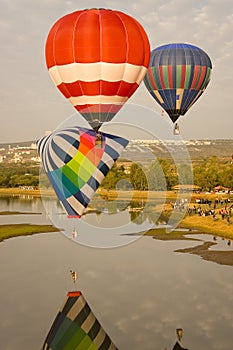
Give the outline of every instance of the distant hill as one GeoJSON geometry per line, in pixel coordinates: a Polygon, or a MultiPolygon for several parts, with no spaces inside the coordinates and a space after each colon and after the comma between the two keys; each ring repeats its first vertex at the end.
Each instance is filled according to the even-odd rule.
{"type": "MultiPolygon", "coordinates": [[[[191,159],[196,160],[196,159],[209,158],[215,156],[218,158],[229,160],[231,159],[233,152],[233,139],[229,139],[225,140],[217,139],[219,140],[192,140],[180,142],[179,141],[169,140],[164,142],[156,140],[131,140],[125,151],[122,153],[121,158],[137,161],[142,160],[147,160],[151,159],[155,156],[159,158],[164,158],[171,157],[171,154],[174,149],[176,150],[176,154],[180,152],[182,155],[183,150],[187,149],[190,155],[191,159]]],[[[0,148],[4,148],[6,149],[18,147],[29,147],[33,144],[35,145],[35,140],[31,141],[20,142],[10,143],[0,143],[0,148]]]]}
{"type": "Polygon", "coordinates": [[[174,157],[174,153],[176,159],[182,158],[182,156],[186,150],[187,150],[192,160],[196,160],[205,158],[209,158],[213,156],[222,159],[230,160],[232,156],[233,152],[233,139],[231,140],[193,140],[187,141],[177,142],[173,140],[169,141],[169,140],[163,142],[155,140],[156,141],[144,140],[137,140],[131,141],[124,152],[122,153],[121,158],[131,159],[135,161],[143,159],[146,160],[152,159],[155,155],[158,158],[169,158],[174,157]]]}
{"type": "Polygon", "coordinates": [[[211,158],[209,157],[215,156],[222,159],[224,158],[229,159],[231,159],[233,152],[233,139],[231,140],[214,140],[194,141],[190,141],[187,145],[188,150],[192,159],[207,158],[211,158]]]}
{"type": "Polygon", "coordinates": [[[0,143],[0,148],[3,148],[8,149],[10,146],[10,148],[21,147],[29,147],[32,145],[30,144],[35,144],[35,140],[31,141],[18,142],[10,143],[0,143]]]}

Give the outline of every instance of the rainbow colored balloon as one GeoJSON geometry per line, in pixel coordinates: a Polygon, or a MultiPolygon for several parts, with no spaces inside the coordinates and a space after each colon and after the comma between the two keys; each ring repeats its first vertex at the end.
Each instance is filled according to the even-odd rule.
{"type": "Polygon", "coordinates": [[[84,212],[95,192],[124,149],[129,141],[121,137],[104,133],[101,133],[101,148],[96,145],[97,132],[91,130],[75,126],[55,131],[48,136],[44,137],[37,142],[38,151],[41,158],[43,167],[64,209],[69,217],[80,217],[84,212]]]}

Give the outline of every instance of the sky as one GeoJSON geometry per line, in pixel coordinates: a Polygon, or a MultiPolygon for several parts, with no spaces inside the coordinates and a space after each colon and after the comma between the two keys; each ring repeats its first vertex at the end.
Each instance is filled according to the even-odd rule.
{"type": "MultiPolygon", "coordinates": [[[[0,96],[0,143],[36,140],[44,135],[47,130],[52,131],[66,119],[76,112],[78,123],[82,123],[82,119],[71,105],[56,88],[49,75],[45,64],[44,49],[46,38],[51,27],[60,17],[77,10],[94,7],[115,9],[124,12],[138,20],[143,26],[147,33],[152,49],[161,45],[173,42],[183,42],[195,45],[207,52],[211,59],[213,66],[211,82],[204,93],[193,107],[179,121],[182,139],[231,139],[233,135],[233,117],[231,113],[231,107],[233,96],[233,71],[232,67],[233,55],[233,0],[208,0],[204,1],[190,0],[145,0],[119,1],[79,0],[75,1],[61,0],[42,0],[38,1],[24,0],[0,0],[0,38],[1,46],[0,65],[1,73],[0,96]]],[[[142,83],[128,103],[139,105],[152,110],[156,113],[161,113],[161,108],[151,97],[142,83]]],[[[119,114],[115,119],[119,123],[127,120],[127,111],[123,114],[124,106],[119,114]]],[[[156,128],[154,117],[149,120],[152,128],[156,128]]],[[[139,117],[138,124],[143,125],[143,117],[139,117]]]]}

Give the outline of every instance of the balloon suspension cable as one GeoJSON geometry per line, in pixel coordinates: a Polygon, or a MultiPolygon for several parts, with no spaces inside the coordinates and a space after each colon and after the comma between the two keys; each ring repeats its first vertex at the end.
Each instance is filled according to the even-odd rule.
{"type": "Polygon", "coordinates": [[[102,148],[103,146],[103,142],[102,135],[100,131],[97,131],[96,134],[95,147],[98,148],[102,148]]]}
{"type": "Polygon", "coordinates": [[[98,133],[100,128],[101,128],[102,124],[103,123],[101,123],[97,120],[95,120],[91,123],[90,124],[95,132],[98,133]]]}
{"type": "Polygon", "coordinates": [[[175,135],[179,135],[180,133],[180,129],[178,124],[176,122],[174,127],[173,134],[175,135]]]}

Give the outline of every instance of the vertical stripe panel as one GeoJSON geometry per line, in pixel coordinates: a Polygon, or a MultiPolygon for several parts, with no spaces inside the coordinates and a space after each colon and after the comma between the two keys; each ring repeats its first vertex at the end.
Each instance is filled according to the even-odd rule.
{"type": "Polygon", "coordinates": [[[201,87],[201,90],[204,90],[208,84],[210,78],[211,68],[207,67],[207,69],[205,79],[201,87]]]}
{"type": "Polygon", "coordinates": [[[199,81],[196,87],[196,88],[198,91],[201,87],[205,78],[206,72],[206,66],[202,66],[201,68],[200,66],[200,72],[199,81]]]}
{"type": "MultiPolygon", "coordinates": [[[[168,88],[171,89],[173,88],[173,73],[172,66],[170,65],[166,68],[168,68],[168,88]]],[[[175,73],[175,70],[174,71],[175,73]]]]}
{"type": "Polygon", "coordinates": [[[163,74],[163,66],[159,66],[159,75],[161,84],[161,88],[164,89],[165,89],[165,84],[163,74]]]}
{"type": "Polygon", "coordinates": [[[184,89],[185,83],[186,74],[186,70],[187,66],[185,65],[180,66],[182,67],[181,70],[181,83],[180,88],[184,89]]]}
{"type": "Polygon", "coordinates": [[[164,85],[166,89],[169,89],[169,73],[168,66],[162,66],[162,72],[164,83],[164,85]]]}
{"type": "Polygon", "coordinates": [[[153,76],[155,80],[157,88],[157,90],[162,89],[162,84],[160,75],[160,71],[159,66],[157,67],[153,67],[153,76]]]}
{"type": "Polygon", "coordinates": [[[183,91],[185,90],[181,89],[177,89],[176,91],[176,95],[179,95],[179,99],[176,99],[176,109],[181,109],[181,105],[183,97],[183,91]]]}
{"type": "Polygon", "coordinates": [[[189,88],[190,81],[191,71],[191,66],[189,65],[187,65],[186,68],[185,80],[184,84],[184,88],[187,89],[189,88]]]}
{"type": "Polygon", "coordinates": [[[197,89],[196,88],[199,82],[201,70],[201,67],[199,66],[195,66],[194,73],[193,81],[192,84],[191,88],[197,89]]]}
{"type": "Polygon", "coordinates": [[[176,70],[176,88],[181,88],[181,71],[182,67],[181,65],[177,65],[176,70]]]}
{"type": "Polygon", "coordinates": [[[152,68],[149,68],[148,70],[148,74],[150,85],[151,83],[152,90],[156,90],[157,88],[156,83],[156,79],[154,75],[153,74],[152,68]]]}
{"type": "Polygon", "coordinates": [[[197,82],[199,69],[199,66],[195,66],[194,69],[194,71],[192,81],[190,88],[190,89],[194,89],[197,82]]]}
{"type": "Polygon", "coordinates": [[[155,96],[156,99],[157,97],[157,99],[160,104],[164,104],[164,101],[159,91],[155,90],[154,92],[155,96]]]}

